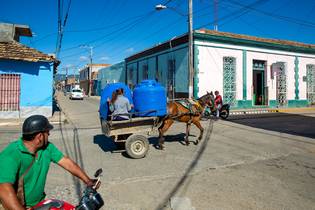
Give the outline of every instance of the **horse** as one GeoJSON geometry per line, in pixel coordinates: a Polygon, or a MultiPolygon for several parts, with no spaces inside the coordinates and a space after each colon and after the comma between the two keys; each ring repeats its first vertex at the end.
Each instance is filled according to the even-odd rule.
{"type": "Polygon", "coordinates": [[[171,127],[175,120],[177,121],[186,123],[186,131],[185,142],[188,147],[190,141],[188,140],[191,124],[195,125],[200,129],[200,134],[198,138],[195,143],[197,145],[203,136],[204,128],[200,125],[200,120],[205,107],[211,103],[211,96],[209,92],[196,100],[194,99],[180,99],[168,102],[167,106],[168,114],[161,120],[161,124],[158,129],[159,133],[159,139],[158,148],[162,150],[164,149],[164,140],[165,140],[163,136],[166,131],[171,127]]]}

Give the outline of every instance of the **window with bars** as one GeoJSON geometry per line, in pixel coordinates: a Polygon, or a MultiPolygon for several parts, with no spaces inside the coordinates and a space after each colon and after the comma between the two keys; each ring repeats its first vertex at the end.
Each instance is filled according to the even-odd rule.
{"type": "Polygon", "coordinates": [[[306,77],[307,79],[307,99],[310,104],[315,104],[315,65],[311,64],[307,64],[309,65],[306,65],[307,73],[306,77]]]}
{"type": "Polygon", "coordinates": [[[131,68],[128,68],[127,83],[129,87],[130,88],[132,89],[134,85],[133,80],[134,82],[135,77],[134,79],[134,71],[133,67],[129,67],[131,68]]]}
{"type": "Polygon", "coordinates": [[[277,101],[279,106],[283,106],[287,105],[287,81],[286,66],[284,62],[279,62],[277,63],[279,66],[278,71],[276,75],[276,80],[277,94],[277,101]]]}
{"type": "Polygon", "coordinates": [[[175,83],[174,79],[175,81],[175,59],[169,59],[168,61],[168,65],[167,82],[167,93],[169,98],[172,99],[176,96],[173,95],[175,94],[174,89],[175,83]]]}
{"type": "Polygon", "coordinates": [[[16,111],[20,110],[20,105],[19,107],[20,101],[20,75],[18,74],[0,74],[0,111],[16,111]]]}
{"type": "Polygon", "coordinates": [[[223,99],[224,103],[227,103],[231,105],[232,106],[236,105],[236,58],[234,57],[223,57],[223,99]]]}
{"type": "Polygon", "coordinates": [[[142,78],[143,80],[148,79],[148,65],[146,64],[142,66],[142,78]]]}

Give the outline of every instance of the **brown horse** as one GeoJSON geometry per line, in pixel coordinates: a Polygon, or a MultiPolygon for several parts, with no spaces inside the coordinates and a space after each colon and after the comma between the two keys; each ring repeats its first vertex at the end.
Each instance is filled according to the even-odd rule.
{"type": "Polygon", "coordinates": [[[185,142],[187,146],[189,145],[188,136],[189,138],[190,127],[192,123],[198,127],[200,131],[200,134],[198,138],[195,143],[197,145],[202,138],[204,129],[200,123],[200,119],[205,107],[210,104],[211,97],[210,93],[206,92],[208,93],[196,100],[192,99],[184,99],[176,100],[169,102],[167,106],[168,110],[168,114],[164,119],[163,117],[161,125],[159,128],[159,149],[164,149],[164,139],[163,134],[168,130],[175,120],[177,121],[186,123],[186,131],[185,142]]]}

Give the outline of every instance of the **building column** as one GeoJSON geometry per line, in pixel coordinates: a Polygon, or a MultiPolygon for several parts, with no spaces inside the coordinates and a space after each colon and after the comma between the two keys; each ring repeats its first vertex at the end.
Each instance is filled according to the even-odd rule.
{"type": "Polygon", "coordinates": [[[243,69],[242,74],[243,78],[242,76],[243,82],[243,100],[247,100],[247,51],[245,50],[243,50],[242,58],[243,62],[242,65],[243,63],[243,69]]]}
{"type": "Polygon", "coordinates": [[[296,55],[294,63],[295,65],[294,72],[295,72],[294,76],[295,80],[295,100],[299,100],[299,68],[298,64],[299,66],[299,61],[297,56],[296,55]]]}

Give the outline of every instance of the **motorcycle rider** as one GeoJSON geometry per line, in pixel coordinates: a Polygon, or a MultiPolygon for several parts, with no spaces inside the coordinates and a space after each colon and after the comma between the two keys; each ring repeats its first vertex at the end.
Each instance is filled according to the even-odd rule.
{"type": "Polygon", "coordinates": [[[91,179],[73,160],[63,154],[55,145],[48,141],[49,132],[53,129],[53,127],[45,116],[39,115],[34,115],[29,117],[24,121],[22,131],[22,137],[8,145],[0,154],[0,201],[5,209],[20,210],[34,206],[45,198],[44,188],[50,163],[53,162],[62,167],[73,175],[81,179],[87,186],[93,186],[95,180],[91,179]],[[24,177],[24,183],[21,187],[24,188],[24,199],[17,195],[21,188],[16,185],[22,177],[24,177]],[[26,204],[23,205],[23,199],[26,204]]]}
{"type": "Polygon", "coordinates": [[[214,100],[216,111],[216,117],[219,118],[220,110],[223,104],[222,98],[220,94],[219,95],[219,91],[216,90],[215,92],[215,96],[216,96],[214,100]]]}

